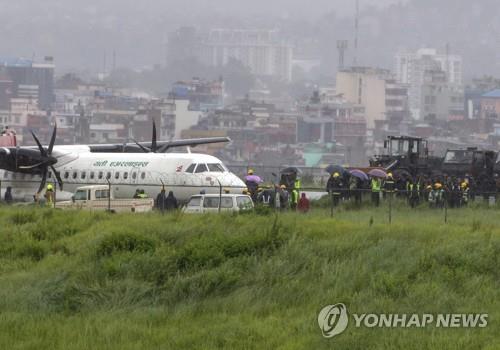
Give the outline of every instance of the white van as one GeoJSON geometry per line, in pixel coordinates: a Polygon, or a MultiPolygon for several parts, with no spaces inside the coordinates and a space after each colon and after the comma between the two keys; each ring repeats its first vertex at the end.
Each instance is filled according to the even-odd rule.
{"type": "Polygon", "coordinates": [[[196,195],[192,196],[183,210],[186,213],[219,213],[219,200],[220,202],[220,212],[235,212],[251,210],[254,208],[253,202],[249,195],[228,194],[224,194],[221,196],[218,194],[206,194],[202,195],[196,195]]]}

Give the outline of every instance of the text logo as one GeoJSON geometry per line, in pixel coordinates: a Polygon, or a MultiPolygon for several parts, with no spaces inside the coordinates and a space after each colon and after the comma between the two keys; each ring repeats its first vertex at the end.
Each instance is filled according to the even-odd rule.
{"type": "Polygon", "coordinates": [[[324,337],[327,338],[331,338],[337,335],[342,333],[347,328],[348,322],[348,318],[347,309],[345,305],[341,303],[340,304],[325,306],[320,312],[318,316],[318,323],[324,337]]]}

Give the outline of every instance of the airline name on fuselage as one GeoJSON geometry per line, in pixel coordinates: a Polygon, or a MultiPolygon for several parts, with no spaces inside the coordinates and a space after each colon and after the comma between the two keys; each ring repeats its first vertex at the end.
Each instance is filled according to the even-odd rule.
{"type": "Polygon", "coordinates": [[[150,162],[132,161],[115,161],[109,162],[106,160],[103,161],[97,161],[93,163],[94,168],[95,167],[104,167],[108,166],[113,167],[131,167],[135,168],[140,167],[147,167],[148,163],[150,162]]]}

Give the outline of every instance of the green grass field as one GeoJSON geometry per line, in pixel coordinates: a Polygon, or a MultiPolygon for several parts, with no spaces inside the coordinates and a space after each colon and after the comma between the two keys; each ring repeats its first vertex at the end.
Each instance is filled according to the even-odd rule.
{"type": "Polygon", "coordinates": [[[320,209],[311,214],[190,216],[178,215],[110,215],[23,208],[0,208],[0,349],[351,349],[500,349],[500,210],[482,208],[450,210],[448,224],[444,224],[443,212],[423,208],[413,212],[396,202],[392,225],[387,225],[387,208],[335,212],[334,220],[329,217],[329,211],[320,209]],[[317,323],[318,313],[325,305],[344,302],[352,313],[489,313],[488,327],[479,329],[441,329],[430,327],[419,329],[356,328],[350,325],[344,333],[332,339],[323,338],[317,323]]]}

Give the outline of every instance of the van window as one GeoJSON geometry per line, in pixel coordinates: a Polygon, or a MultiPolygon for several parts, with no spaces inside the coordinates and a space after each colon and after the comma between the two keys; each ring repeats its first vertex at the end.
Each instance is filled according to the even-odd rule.
{"type": "Polygon", "coordinates": [[[201,197],[197,196],[191,198],[187,205],[189,207],[199,207],[201,203],[201,197]]]}
{"type": "Polygon", "coordinates": [[[193,173],[196,166],[196,164],[192,163],[194,164],[190,164],[188,168],[187,168],[185,172],[188,173],[193,173]]]}
{"type": "MultiPolygon", "coordinates": [[[[207,208],[218,208],[219,206],[219,197],[205,197],[204,200],[204,207],[207,208]]],[[[232,208],[233,206],[233,201],[232,197],[222,197],[221,208],[232,208]]]]}
{"type": "Polygon", "coordinates": [[[253,204],[251,198],[250,198],[246,196],[238,196],[236,199],[237,204],[240,209],[249,209],[253,208],[253,204]]]}
{"type": "Polygon", "coordinates": [[[200,173],[207,172],[208,170],[207,166],[205,165],[207,164],[198,164],[197,168],[196,169],[195,173],[200,173]]]}
{"type": "Polygon", "coordinates": [[[77,190],[74,195],[74,199],[77,200],[87,200],[87,191],[85,190],[77,190]]]}
{"type": "Polygon", "coordinates": [[[96,195],[96,199],[105,199],[109,197],[109,190],[96,190],[95,197],[96,195]]]}

